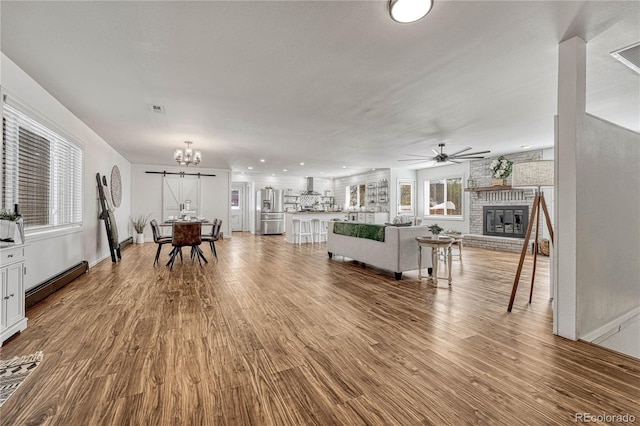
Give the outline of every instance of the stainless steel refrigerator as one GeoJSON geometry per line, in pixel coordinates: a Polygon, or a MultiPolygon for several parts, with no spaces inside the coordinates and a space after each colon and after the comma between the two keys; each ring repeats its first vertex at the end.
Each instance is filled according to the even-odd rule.
{"type": "Polygon", "coordinates": [[[261,235],[284,234],[284,213],[283,190],[261,189],[256,194],[257,211],[256,218],[256,228],[261,235]]]}

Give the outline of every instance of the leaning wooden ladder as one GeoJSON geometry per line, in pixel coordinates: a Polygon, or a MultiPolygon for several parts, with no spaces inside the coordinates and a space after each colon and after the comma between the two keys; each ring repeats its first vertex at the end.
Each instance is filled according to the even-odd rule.
{"type": "Polygon", "coordinates": [[[97,172],[96,177],[98,188],[100,202],[102,210],[98,218],[104,221],[107,235],[112,262],[116,263],[117,259],[121,259],[121,254],[120,245],[118,239],[117,227],[113,213],[109,208],[105,193],[105,189],[107,186],[106,177],[102,177],[97,172]]]}

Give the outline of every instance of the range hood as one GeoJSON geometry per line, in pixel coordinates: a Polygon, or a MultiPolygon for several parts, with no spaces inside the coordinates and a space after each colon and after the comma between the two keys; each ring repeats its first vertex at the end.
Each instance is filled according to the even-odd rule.
{"type": "Polygon", "coordinates": [[[306,180],[307,185],[306,186],[306,191],[301,195],[322,195],[319,193],[314,191],[313,184],[313,177],[307,177],[306,180]]]}

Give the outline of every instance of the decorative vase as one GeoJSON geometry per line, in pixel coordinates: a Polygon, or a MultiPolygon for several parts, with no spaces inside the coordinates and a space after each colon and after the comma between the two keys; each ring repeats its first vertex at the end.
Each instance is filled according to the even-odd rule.
{"type": "Polygon", "coordinates": [[[439,238],[439,234],[432,234],[432,239],[434,240],[438,240],[439,238]]]}
{"type": "Polygon", "coordinates": [[[138,244],[143,244],[145,239],[144,234],[142,233],[138,233],[136,234],[135,243],[138,244]]]}

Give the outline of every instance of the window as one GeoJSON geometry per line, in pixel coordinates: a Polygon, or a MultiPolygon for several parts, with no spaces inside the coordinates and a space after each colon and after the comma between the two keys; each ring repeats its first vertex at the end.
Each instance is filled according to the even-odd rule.
{"type": "Polygon", "coordinates": [[[345,198],[347,206],[351,208],[364,207],[365,205],[365,193],[366,189],[365,185],[352,185],[345,188],[345,198]]]}
{"type": "Polygon", "coordinates": [[[2,193],[1,208],[13,210],[15,204],[19,204],[19,210],[24,220],[25,230],[34,232],[69,226],[78,226],[82,224],[82,153],[81,149],[9,105],[3,105],[2,193]]]}
{"type": "Polygon", "coordinates": [[[398,179],[398,214],[414,214],[414,180],[404,180],[398,179]]]}
{"type": "Polygon", "coordinates": [[[425,181],[425,216],[445,216],[462,218],[462,205],[463,195],[462,177],[451,178],[435,180],[429,180],[425,181]]]}
{"type": "Polygon", "coordinates": [[[232,189],[231,192],[231,209],[234,210],[239,210],[240,208],[240,203],[239,205],[240,198],[239,189],[232,189]]]}

